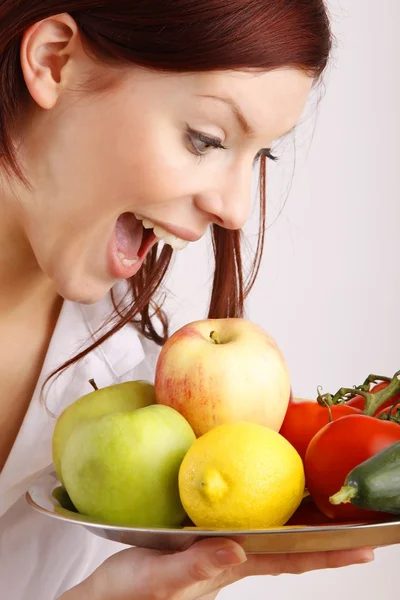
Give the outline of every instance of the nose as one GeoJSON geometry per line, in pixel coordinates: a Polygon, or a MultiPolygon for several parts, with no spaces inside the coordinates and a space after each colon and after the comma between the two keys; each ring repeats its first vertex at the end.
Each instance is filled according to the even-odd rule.
{"type": "Polygon", "coordinates": [[[208,221],[230,230],[237,230],[242,228],[246,222],[249,216],[251,201],[251,193],[252,173],[250,168],[248,171],[243,169],[225,176],[223,181],[213,181],[207,188],[195,195],[194,200],[195,206],[205,214],[208,221]]]}

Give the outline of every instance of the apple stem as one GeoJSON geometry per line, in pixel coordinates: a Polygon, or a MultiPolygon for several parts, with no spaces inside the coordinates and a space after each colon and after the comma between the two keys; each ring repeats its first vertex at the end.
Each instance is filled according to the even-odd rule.
{"type": "Polygon", "coordinates": [[[98,391],[98,387],[94,379],[90,379],[89,381],[90,385],[94,388],[95,391],[98,391]]]}
{"type": "Polygon", "coordinates": [[[214,344],[221,344],[221,341],[219,336],[217,332],[216,331],[212,331],[210,334],[210,338],[216,343],[214,344]]]}

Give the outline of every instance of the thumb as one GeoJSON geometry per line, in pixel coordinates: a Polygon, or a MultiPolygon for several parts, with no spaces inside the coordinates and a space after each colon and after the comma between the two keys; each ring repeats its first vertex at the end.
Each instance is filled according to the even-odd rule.
{"type": "Polygon", "coordinates": [[[162,585],[164,590],[169,592],[166,597],[200,582],[212,581],[227,569],[243,563],[248,559],[241,546],[232,540],[216,538],[208,538],[195,543],[188,549],[182,552],[153,557],[149,560],[154,561],[154,570],[162,573],[162,585]]]}

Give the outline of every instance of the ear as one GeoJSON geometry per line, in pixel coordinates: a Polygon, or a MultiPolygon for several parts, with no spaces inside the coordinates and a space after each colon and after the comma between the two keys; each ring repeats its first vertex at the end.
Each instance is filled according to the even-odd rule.
{"type": "Polygon", "coordinates": [[[29,28],[25,33],[22,40],[20,52],[21,65],[27,87],[32,97],[39,106],[44,109],[49,109],[55,106],[63,89],[66,85],[71,74],[71,67],[81,48],[81,43],[79,30],[74,20],[68,14],[61,14],[43,20],[29,28]]]}

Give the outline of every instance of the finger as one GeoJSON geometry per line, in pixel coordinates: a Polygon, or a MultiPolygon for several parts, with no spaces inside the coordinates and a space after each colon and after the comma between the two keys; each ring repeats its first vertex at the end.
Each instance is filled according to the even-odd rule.
{"type": "Polygon", "coordinates": [[[309,571],[338,568],[358,564],[368,563],[374,559],[374,553],[372,549],[365,548],[354,550],[330,551],[325,552],[305,553],[258,555],[248,555],[248,561],[235,570],[240,577],[263,575],[296,574],[301,574],[309,571]]]}
{"type": "Polygon", "coordinates": [[[213,590],[212,581],[219,577],[223,572],[244,563],[247,559],[246,555],[241,546],[232,540],[215,538],[198,541],[185,551],[179,553],[148,557],[149,570],[153,567],[162,584],[166,598],[170,598],[173,594],[186,589],[200,582],[210,581],[211,585],[204,593],[213,590]]]}
{"type": "Polygon", "coordinates": [[[90,579],[91,598],[107,598],[107,600],[131,598],[164,598],[170,600],[175,597],[198,598],[219,589],[225,574],[228,583],[232,583],[235,579],[231,572],[232,567],[237,566],[247,560],[246,554],[238,543],[228,539],[211,538],[197,542],[185,551],[171,553],[139,548],[129,548],[110,557],[93,574],[90,579]],[[190,588],[197,593],[181,594],[190,588]]]}

